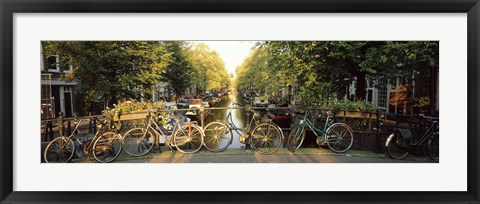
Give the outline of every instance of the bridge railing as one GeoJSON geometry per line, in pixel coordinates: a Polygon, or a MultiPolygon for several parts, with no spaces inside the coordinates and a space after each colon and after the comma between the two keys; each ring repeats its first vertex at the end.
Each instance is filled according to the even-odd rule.
{"type": "Polygon", "coordinates": [[[79,126],[79,130],[83,133],[94,133],[97,131],[97,127],[98,121],[105,118],[103,115],[94,115],[79,117],[63,117],[63,114],[59,114],[58,117],[53,119],[41,120],[41,141],[49,141],[53,140],[57,136],[66,136],[71,134],[74,128],[74,120],[82,119],[78,121],[83,121],[79,126]]]}
{"type": "MultiPolygon", "coordinates": [[[[85,124],[80,124],[80,128],[82,132],[95,133],[98,121],[105,119],[109,120],[111,124],[145,119],[147,115],[153,112],[169,112],[178,113],[195,112],[200,126],[204,127],[208,121],[214,121],[210,118],[214,111],[235,110],[245,110],[246,120],[249,120],[251,110],[261,111],[264,118],[268,119],[280,126],[287,139],[290,130],[298,121],[297,115],[304,114],[297,109],[293,109],[290,107],[258,107],[232,106],[230,107],[189,108],[157,110],[148,110],[134,111],[117,116],[106,117],[102,115],[97,115],[81,117],[83,119],[88,119],[85,124]]],[[[334,120],[346,123],[351,126],[354,131],[354,144],[353,149],[371,150],[380,148],[381,140],[381,136],[380,127],[384,120],[380,117],[382,113],[378,111],[372,112],[338,110],[333,112],[333,116],[334,120]]],[[[76,118],[65,118],[60,114],[56,119],[46,120],[42,120],[42,140],[47,141],[51,140],[56,136],[70,135],[73,128],[73,120],[76,118]]],[[[326,111],[332,109],[308,108],[311,110],[326,111]]],[[[217,118],[217,120],[222,120],[225,118],[217,118]]],[[[321,118],[317,122],[321,123],[321,118]]]]}

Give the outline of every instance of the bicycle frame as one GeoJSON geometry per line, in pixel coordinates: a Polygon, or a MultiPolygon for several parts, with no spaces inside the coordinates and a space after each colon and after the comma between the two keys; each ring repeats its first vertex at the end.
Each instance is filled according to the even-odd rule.
{"type": "MultiPolygon", "coordinates": [[[[80,144],[85,145],[77,138],[74,137],[79,133],[78,127],[79,128],[81,122],[85,120],[79,119],[78,123],[77,121],[74,128],[72,132],[67,138],[69,140],[75,140],[80,144]]],[[[67,143],[63,144],[63,145],[61,149],[64,149],[66,147],[67,143]]],[[[99,129],[95,135],[96,136],[100,130],[99,129]]]]}
{"type": "Polygon", "coordinates": [[[170,148],[168,149],[173,150],[171,142],[172,142],[171,137],[169,140],[168,136],[173,136],[173,134],[177,129],[182,130],[181,127],[180,121],[175,119],[174,128],[173,126],[172,134],[165,134],[161,127],[153,118],[153,116],[150,116],[146,127],[147,131],[146,131],[143,136],[144,138],[146,134],[150,129],[151,131],[152,129],[156,136],[154,139],[154,145],[159,145],[160,143],[160,137],[163,137],[165,141],[165,144],[170,148]],[[153,127],[152,125],[153,123],[153,127]]]}
{"type": "MultiPolygon", "coordinates": [[[[93,141],[100,136],[100,132],[102,131],[103,125],[102,128],[98,128],[98,129],[93,138],[88,142],[83,142],[76,138],[75,139],[78,143],[82,145],[83,149],[83,153],[88,156],[90,156],[90,151],[88,151],[93,149],[93,141]]],[[[79,123],[78,122],[77,126],[80,124],[80,120],[79,123]]],[[[76,128],[73,130],[77,130],[77,127],[76,128]]]]}
{"type": "MultiPolygon", "coordinates": [[[[100,135],[99,133],[101,132],[102,128],[99,128],[92,139],[88,142],[84,142],[80,141],[77,137],[74,136],[77,136],[79,132],[78,128],[79,128],[81,122],[85,120],[80,119],[77,123],[76,121],[75,127],[72,132],[67,138],[67,140],[73,140],[78,142],[83,148],[82,150],[84,155],[85,155],[88,157],[90,156],[90,152],[89,150],[93,149],[93,141],[100,135]]],[[[65,146],[69,144],[68,143],[64,143],[62,147],[60,148],[63,149],[67,147],[65,146]]]]}
{"type": "Polygon", "coordinates": [[[414,136],[413,140],[414,144],[412,145],[423,145],[428,139],[434,135],[438,128],[438,123],[434,122],[436,123],[432,123],[430,127],[429,127],[418,141],[416,140],[414,136]]]}
{"type": "Polygon", "coordinates": [[[80,119],[75,125],[75,126],[70,136],[67,137],[70,139],[74,137],[74,136],[78,134],[78,131],[77,133],[80,123],[84,120],[80,119]]]}
{"type": "MultiPolygon", "coordinates": [[[[417,140],[415,136],[413,136],[411,142],[408,144],[411,146],[418,146],[422,145],[426,142],[427,142],[429,138],[433,137],[434,134],[436,134],[438,127],[438,122],[432,122],[431,126],[425,131],[421,137],[417,140]]],[[[391,141],[395,134],[397,134],[396,132],[392,132],[388,137],[385,143],[385,147],[388,147],[388,145],[391,141]]]]}
{"type": "Polygon", "coordinates": [[[231,111],[230,111],[227,116],[227,124],[230,129],[235,131],[238,135],[241,135],[239,131],[241,131],[245,133],[250,133],[251,128],[253,123],[256,122],[256,118],[257,116],[259,114],[255,112],[251,120],[249,122],[247,117],[247,126],[244,128],[239,128],[234,124],[232,115],[231,111]]]}
{"type": "MultiPolygon", "coordinates": [[[[332,117],[328,116],[323,128],[323,130],[320,129],[315,126],[308,118],[308,114],[306,112],[304,118],[302,121],[301,119],[299,124],[305,126],[309,128],[321,142],[330,142],[326,137],[326,132],[330,126],[330,124],[329,126],[331,118],[332,117]]],[[[302,129],[302,131],[300,135],[302,135],[304,130],[306,129],[302,129]]]]}
{"type": "MultiPolygon", "coordinates": [[[[170,144],[171,140],[168,139],[166,134],[163,131],[160,126],[153,118],[153,116],[150,116],[149,120],[146,127],[147,131],[146,131],[143,136],[144,138],[146,134],[150,129],[151,131],[152,129],[156,136],[154,139],[154,145],[159,145],[160,141],[159,141],[161,136],[165,139],[165,143],[172,151],[172,145],[170,144]],[[153,124],[155,126],[152,126],[152,122],[153,124]]],[[[179,125],[179,121],[176,121],[173,128],[172,133],[173,134],[173,133],[179,125]]],[[[173,136],[172,135],[168,135],[171,136],[173,136]]]]}

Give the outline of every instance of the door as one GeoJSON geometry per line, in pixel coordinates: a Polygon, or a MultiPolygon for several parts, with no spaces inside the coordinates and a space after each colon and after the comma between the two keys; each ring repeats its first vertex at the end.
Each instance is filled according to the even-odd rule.
{"type": "Polygon", "coordinates": [[[65,92],[64,95],[65,107],[64,105],[65,109],[65,117],[72,117],[72,108],[71,97],[71,93],[69,92],[65,92]]]}

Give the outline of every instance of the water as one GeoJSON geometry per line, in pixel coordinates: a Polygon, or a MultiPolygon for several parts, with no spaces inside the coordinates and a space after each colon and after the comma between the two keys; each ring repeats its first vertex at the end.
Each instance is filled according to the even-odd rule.
{"type": "MultiPolygon", "coordinates": [[[[246,121],[247,115],[245,109],[226,109],[224,110],[212,110],[212,114],[206,120],[206,124],[213,121],[221,121],[226,122],[228,113],[231,112],[232,114],[232,119],[234,124],[237,128],[242,129],[246,126],[246,121]]],[[[233,107],[233,102],[240,103],[240,107],[245,106],[246,102],[240,94],[235,90],[229,95],[222,96],[222,102],[217,103],[215,107],[233,107]]],[[[239,135],[236,130],[232,130],[233,135],[233,139],[232,143],[228,148],[243,148],[245,145],[239,142],[239,135]]],[[[237,131],[241,134],[243,133],[241,130],[237,131]]]]}

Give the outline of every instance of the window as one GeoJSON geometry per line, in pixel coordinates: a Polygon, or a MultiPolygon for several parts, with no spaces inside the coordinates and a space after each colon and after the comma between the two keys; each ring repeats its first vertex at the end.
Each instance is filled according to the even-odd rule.
{"type": "Polygon", "coordinates": [[[68,65],[70,66],[61,67],[63,68],[63,72],[65,73],[70,72],[72,71],[73,67],[72,65],[68,65]]]}
{"type": "Polygon", "coordinates": [[[64,86],[64,92],[70,92],[71,91],[71,87],[69,86],[64,86]]]}
{"type": "Polygon", "coordinates": [[[58,55],[52,55],[47,58],[47,62],[46,66],[47,66],[49,71],[56,70],[54,71],[59,71],[58,60],[58,55]]]}
{"type": "Polygon", "coordinates": [[[367,102],[375,104],[376,102],[374,93],[375,85],[375,80],[371,78],[367,79],[366,80],[366,85],[367,83],[366,92],[366,100],[367,102]]]}
{"type": "Polygon", "coordinates": [[[377,85],[378,91],[378,107],[385,108],[387,108],[387,98],[388,100],[387,85],[386,80],[383,78],[379,78],[378,81],[378,87],[377,85]]]}
{"type": "Polygon", "coordinates": [[[367,102],[372,103],[374,103],[373,98],[373,90],[372,89],[368,89],[367,92],[367,102]]]}

